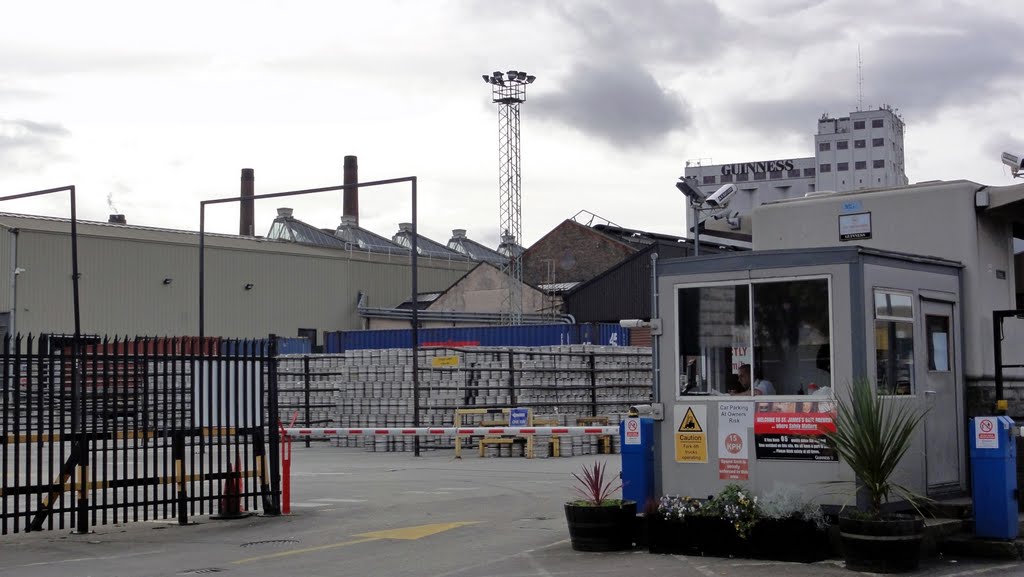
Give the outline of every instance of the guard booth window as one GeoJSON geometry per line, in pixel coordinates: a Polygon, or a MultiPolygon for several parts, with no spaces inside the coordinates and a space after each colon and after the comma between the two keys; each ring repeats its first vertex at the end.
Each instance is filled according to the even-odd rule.
{"type": "Polygon", "coordinates": [[[677,294],[678,328],[678,365],[677,396],[706,395],[778,395],[831,394],[831,358],[830,293],[828,277],[782,281],[757,281],[746,283],[679,288],[677,294]]]}
{"type": "Polygon", "coordinates": [[[890,395],[910,395],[914,393],[914,328],[913,299],[911,294],[895,291],[875,289],[874,293],[875,309],[876,379],[879,394],[890,395]]]}

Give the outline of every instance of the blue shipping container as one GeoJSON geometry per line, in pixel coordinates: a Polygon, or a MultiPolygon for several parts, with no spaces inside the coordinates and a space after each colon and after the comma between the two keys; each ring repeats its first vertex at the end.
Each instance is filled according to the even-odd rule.
{"type": "MultiPolygon", "coordinates": [[[[617,324],[588,324],[580,325],[552,324],[547,325],[494,326],[472,327],[428,328],[419,330],[419,346],[424,347],[468,347],[483,346],[506,347],[548,346],[572,344],[628,345],[628,331],[617,324]]],[[[392,329],[388,330],[347,331],[327,333],[325,340],[325,353],[340,353],[346,350],[412,348],[411,329],[392,329]]]]}
{"type": "MultiPolygon", "coordinates": [[[[310,354],[312,350],[311,344],[309,339],[305,337],[278,337],[277,342],[278,354],[282,355],[289,354],[310,354]]],[[[266,340],[223,340],[221,343],[221,353],[227,356],[246,355],[251,355],[257,343],[266,343],[266,340]]],[[[267,353],[264,349],[263,354],[267,353]]]]}

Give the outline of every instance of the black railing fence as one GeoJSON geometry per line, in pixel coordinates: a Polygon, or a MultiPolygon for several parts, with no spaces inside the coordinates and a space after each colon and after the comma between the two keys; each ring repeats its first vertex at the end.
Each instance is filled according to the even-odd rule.
{"type": "Polygon", "coordinates": [[[247,510],[279,513],[277,422],[267,417],[277,413],[276,339],[249,341],[185,338],[81,339],[77,351],[70,339],[46,336],[5,337],[0,355],[0,426],[0,464],[4,474],[0,491],[0,534],[58,528],[86,532],[90,526],[154,519],[175,519],[184,525],[191,516],[247,510]]]}

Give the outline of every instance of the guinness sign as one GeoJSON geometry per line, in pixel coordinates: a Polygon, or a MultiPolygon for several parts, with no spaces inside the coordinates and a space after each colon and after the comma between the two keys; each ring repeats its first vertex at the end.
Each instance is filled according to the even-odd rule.
{"type": "Polygon", "coordinates": [[[762,173],[793,170],[794,166],[793,160],[776,160],[774,161],[768,161],[722,165],[721,170],[721,175],[726,175],[750,173],[762,173]]]}

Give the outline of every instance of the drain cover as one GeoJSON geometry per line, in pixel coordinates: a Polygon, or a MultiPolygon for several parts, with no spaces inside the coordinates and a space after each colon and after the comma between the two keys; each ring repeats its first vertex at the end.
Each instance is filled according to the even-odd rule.
{"type": "Polygon", "coordinates": [[[242,544],[241,547],[271,546],[275,546],[296,544],[300,541],[291,539],[283,539],[279,540],[270,540],[251,542],[242,544]]]}

